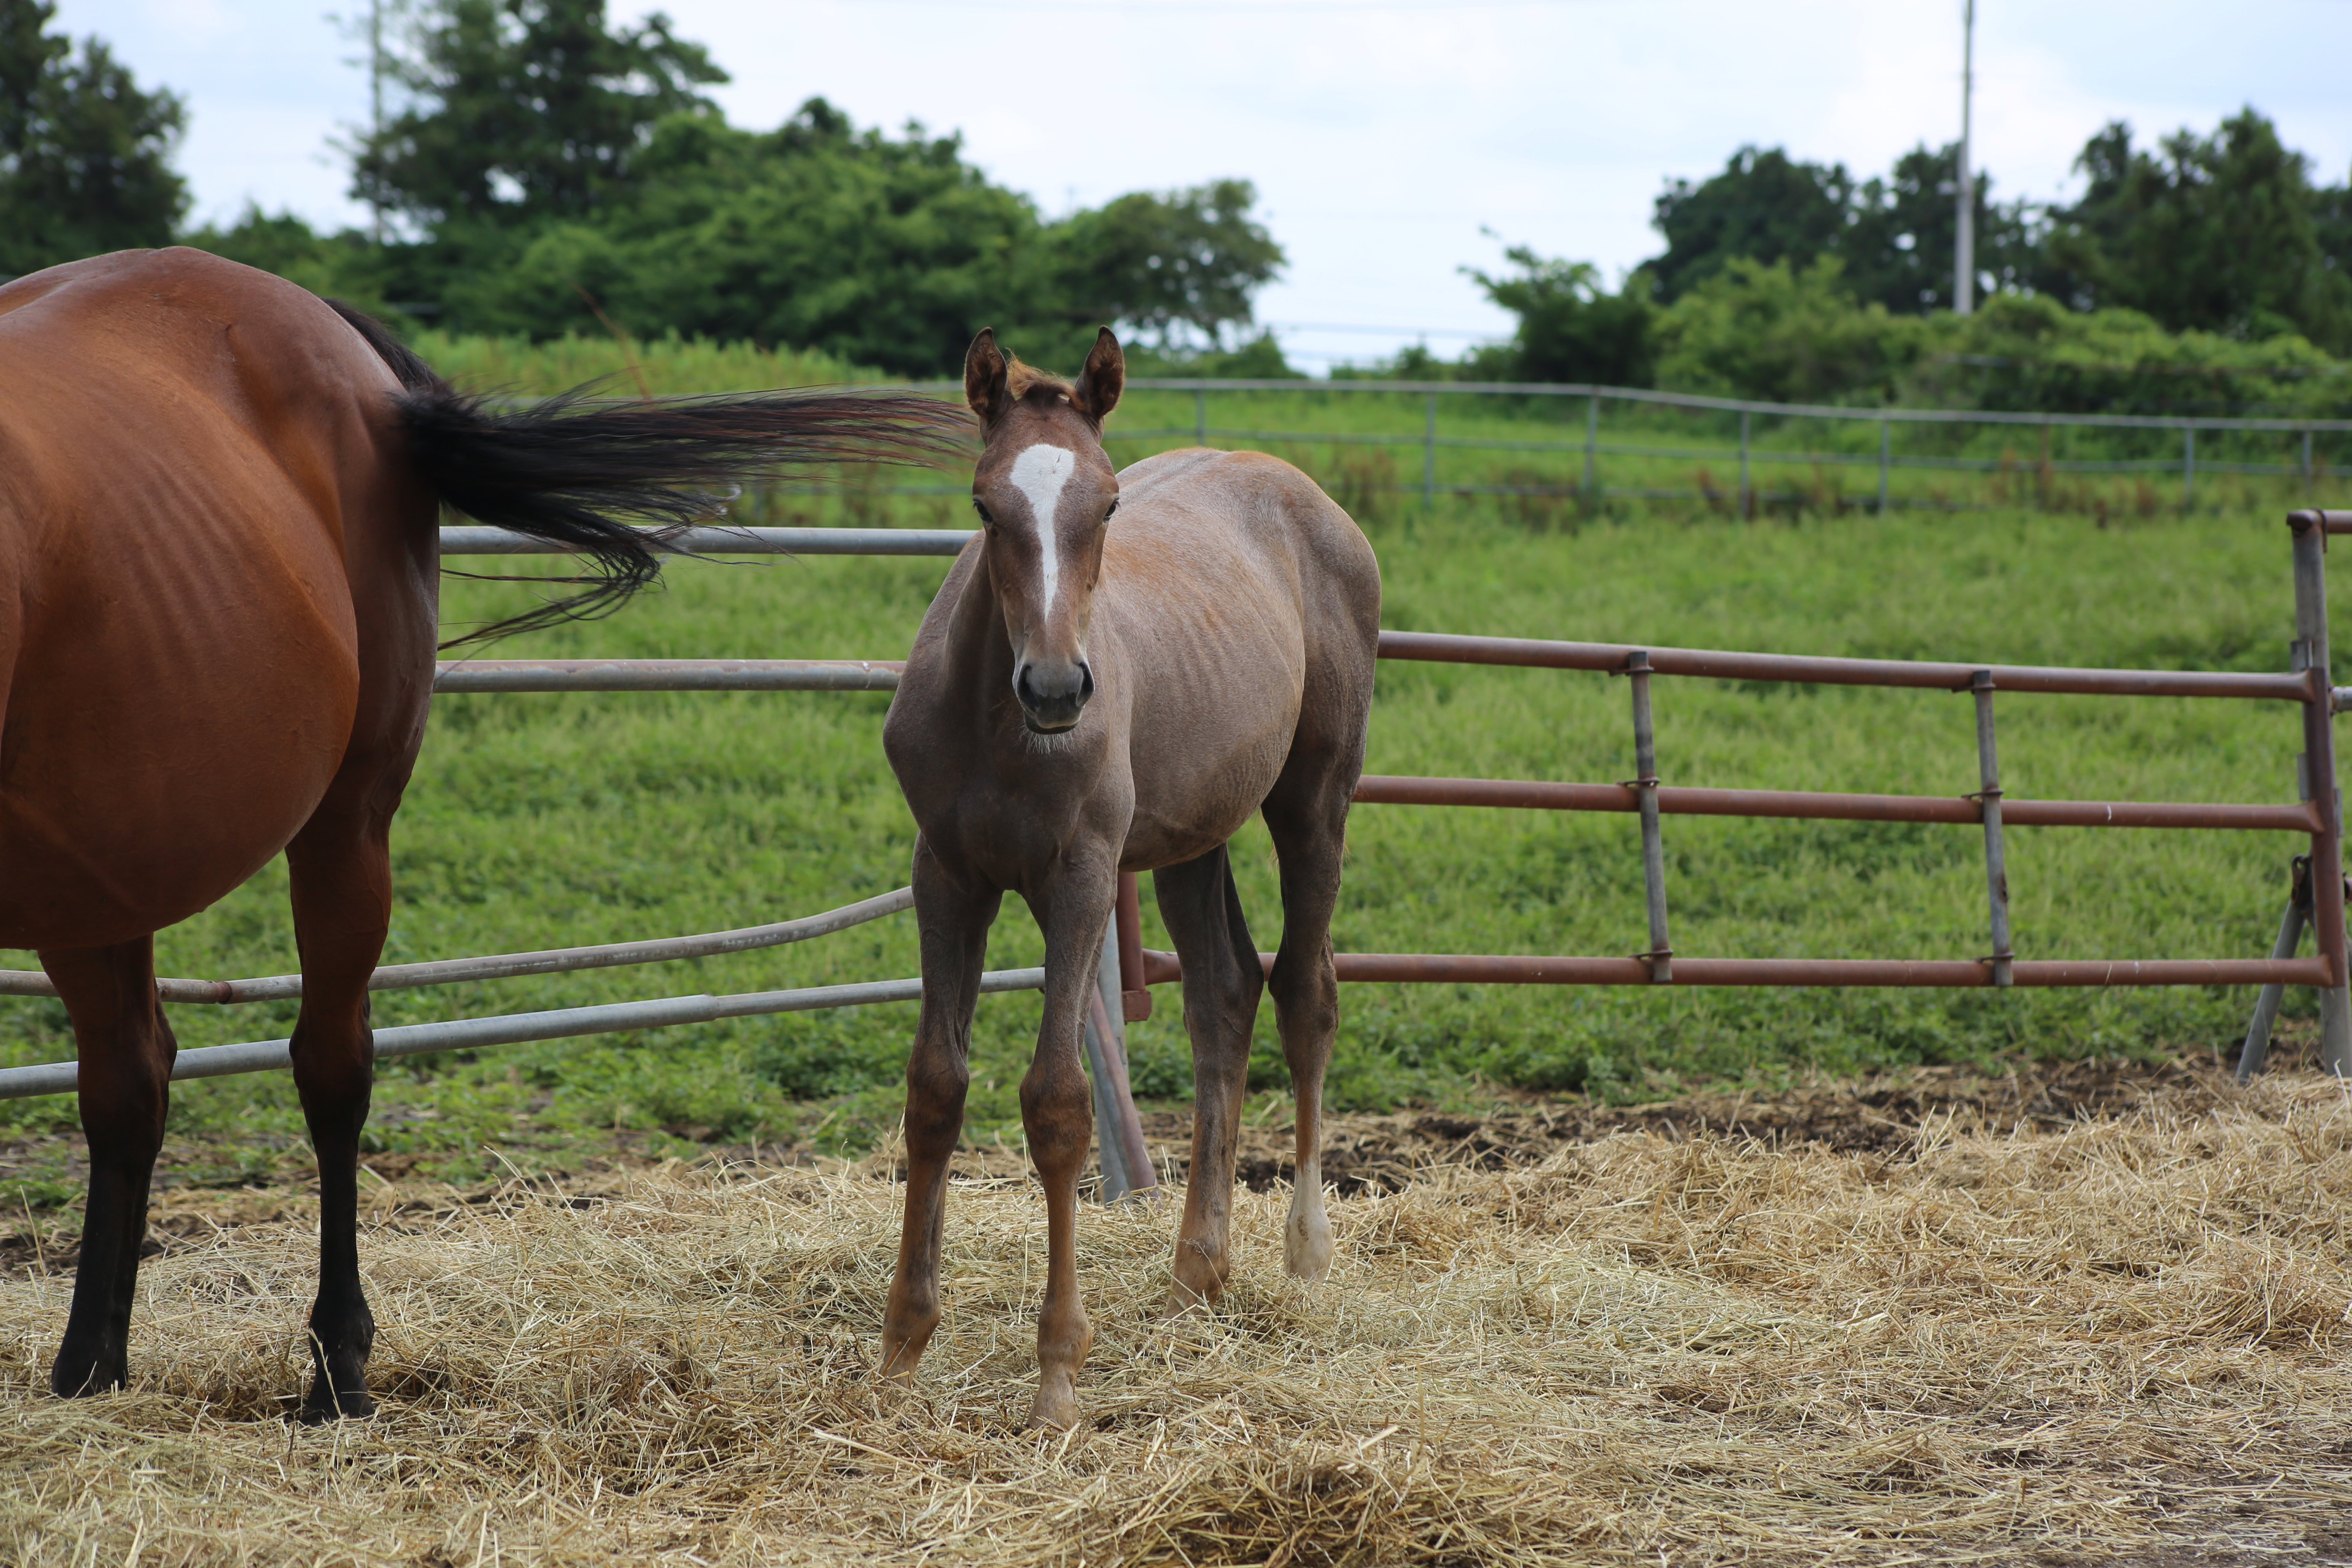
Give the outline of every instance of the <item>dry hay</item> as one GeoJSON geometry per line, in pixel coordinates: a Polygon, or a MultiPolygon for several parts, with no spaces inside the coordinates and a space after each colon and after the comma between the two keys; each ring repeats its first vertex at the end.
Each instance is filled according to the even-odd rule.
{"type": "Polygon", "coordinates": [[[2346,1547],[2352,1283],[2343,1215],[2352,1197],[2352,1104],[2307,1076],[2053,1132],[1993,1133],[1931,1121],[1904,1150],[1857,1152],[1622,1131],[1498,1172],[1455,1167],[1337,1201],[1334,1275],[1311,1290],[1278,1278],[1282,1194],[1242,1195],[1237,1289],[1217,1312],[1160,1321],[1172,1215],[1139,1209],[1086,1215],[1080,1264],[1098,1336],[1083,1388],[1092,1425],[1069,1437],[1024,1434],[1043,1253],[1042,1208],[1021,1180],[966,1178],[950,1204],[946,1320],[910,1401],[882,1398],[868,1375],[898,1225],[890,1168],[642,1173],[593,1195],[515,1184],[497,1203],[417,1205],[388,1187],[362,1244],[379,1322],[376,1419],[309,1430],[283,1419],[299,1384],[314,1241],[297,1218],[240,1226],[148,1263],[128,1393],[64,1403],[40,1392],[68,1283],[39,1272],[0,1284],[0,1559],[12,1563],[340,1563],[447,1568],[499,1563],[1501,1563],[1542,1562],[2303,1561],[2346,1547]]]}

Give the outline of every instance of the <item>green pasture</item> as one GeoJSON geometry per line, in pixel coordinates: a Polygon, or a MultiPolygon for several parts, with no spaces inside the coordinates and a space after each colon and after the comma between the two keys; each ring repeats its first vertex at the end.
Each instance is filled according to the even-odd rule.
{"type": "MultiPolygon", "coordinates": [[[[1642,516],[1663,501],[1729,516],[1739,510],[1739,415],[1601,398],[1591,430],[1598,499],[1585,494],[1588,398],[1438,393],[1431,463],[1431,395],[1303,380],[1279,390],[1129,391],[1108,428],[1117,461],[1193,443],[1204,424],[1212,444],[1270,449],[1313,474],[1361,520],[1376,524],[1421,509],[1424,482],[1525,528],[1572,528],[1597,518],[1642,516]]],[[[2183,436],[2175,429],[1890,423],[1885,432],[1892,509],[1938,511],[2020,509],[2134,522],[2187,511],[2222,514],[2298,503],[2312,487],[2300,479],[2234,472],[2242,466],[2309,467],[2319,485],[2352,454],[2352,437],[2319,431],[2308,446],[2298,432],[2200,432],[2193,485],[2182,484],[2183,436]],[[1967,470],[1920,466],[1956,459],[1976,466],[1967,470]]],[[[425,333],[416,346],[461,384],[527,393],[550,393],[599,379],[614,394],[714,392],[873,377],[820,354],[670,338],[646,342],[572,336],[544,342],[425,333]]],[[[1748,419],[1750,512],[1791,516],[1876,509],[1880,421],[1755,415],[1748,419]]],[[[835,476],[821,487],[835,501],[789,490],[762,497],[751,510],[766,521],[881,521],[880,511],[942,523],[963,515],[959,485],[937,477],[863,473],[835,476]]]]}
{"type": "MultiPolygon", "coordinates": [[[[1378,526],[1390,626],[1866,655],[2250,669],[2279,664],[2291,616],[2284,530],[2269,516],[2204,518],[2121,530],[2028,515],[1755,522],[1675,518],[1538,533],[1474,512],[1378,526]]],[[[393,962],[722,929],[815,911],[903,883],[911,832],[877,746],[883,696],[815,693],[471,696],[441,699],[400,829],[393,962]]],[[[2219,1046],[2240,1027],[2250,996],[2221,989],[2097,993],[1770,992],[1366,986],[1349,989],[1333,1100],[1343,1107],[1475,1095],[1485,1084],[1640,1096],[1700,1078],[1749,1079],[1907,1061],[2219,1046]]],[[[889,1124],[912,1007],[893,1005],[414,1060],[386,1068],[373,1135],[388,1147],[457,1151],[622,1126],[699,1137],[869,1139],[889,1124]]],[[[1689,955],[1974,956],[1986,945],[1979,837],[1972,828],[1676,819],[1667,822],[1676,950],[1689,955]]],[[[1357,813],[1338,942],[1349,950],[1611,953],[1642,946],[1641,886],[1632,817],[1369,806],[1357,813]]],[[[2291,836],[2014,829],[2011,846],[2018,952],[2038,958],[2259,955],[2273,927],[2291,836]]],[[[1678,783],[1954,794],[1974,786],[1971,707],[1957,695],[1661,680],[1656,700],[1662,773],[1678,783]]],[[[891,657],[904,649],[941,563],[850,559],[687,564],[623,615],[502,647],[550,654],[891,657]]],[[[2012,795],[2277,800],[2289,796],[2296,721],[2286,705],[2018,697],[2001,700],[2004,771],[2012,795]]],[[[1384,663],[1373,725],[1374,771],[1613,781],[1632,771],[1626,688],[1601,676],[1384,663]]],[[[912,925],[903,915],[799,946],[710,961],[380,994],[379,1023],[914,973],[912,925]]],[[[158,942],[164,973],[211,977],[284,972],[294,965],[281,872],[274,870],[158,942]]],[[[984,999],[976,1035],[974,1121],[1010,1135],[1036,1000],[984,999]]],[[[180,1086],[173,1114],[184,1128],[293,1134],[291,1085],[268,1075],[180,1086]]],[[[1133,1032],[1137,1083],[1151,1098],[1186,1092],[1185,1054],[1171,1005],[1133,1032]]],[[[291,1007],[174,1008],[184,1045],[283,1035],[291,1007]]],[[[55,1003],[6,1002],[8,1060],[58,1059],[72,1050],[55,1003]]],[[[1265,841],[1253,829],[1235,854],[1262,942],[1280,930],[1265,841]]],[[[509,614],[534,589],[452,581],[453,625],[509,614]]],[[[1036,963],[1034,930],[1016,906],[999,925],[992,965],[1036,963]]],[[[69,1121],[69,1100],[9,1105],[19,1126],[69,1121]]],[[[1269,1031],[1255,1072],[1263,1088],[1283,1079],[1269,1031]]]]}
{"type": "MultiPolygon", "coordinates": [[[[2301,498],[2280,487],[2215,510],[2111,521],[2020,508],[1874,516],[1798,508],[1744,521],[1700,506],[1660,504],[1541,523],[1500,500],[1389,499],[1363,510],[1384,568],[1389,627],[1863,656],[2243,670],[2282,668],[2293,619],[2284,506],[2301,498]]],[[[883,694],[462,695],[440,699],[395,838],[398,902],[387,963],[712,931],[808,914],[904,884],[912,830],[878,747],[883,694]]],[[[2226,988],[2098,992],[1768,991],[1363,985],[1348,987],[1330,1100],[1339,1108],[1473,1100],[1511,1087],[1642,1098],[1699,1080],[1757,1081],[1899,1063],[2219,1048],[2241,1031],[2252,994],[2226,988]]],[[[890,1005],[407,1059],[381,1073],[372,1139],[478,1168],[493,1147],[521,1162],[619,1129],[650,1139],[868,1143],[893,1125],[912,1005],[890,1005]]],[[[1980,837],[1973,827],[1667,819],[1674,945],[1682,955],[1976,957],[1987,950],[1980,837]]],[[[1645,944],[1633,818],[1370,805],[1357,811],[1336,942],[1342,950],[1622,954],[1645,944]]],[[[2294,835],[2013,828],[2009,843],[2017,953],[2032,959],[2263,955],[2275,929],[2294,835]]],[[[1958,795],[1976,787],[1972,707],[1962,695],[1662,679],[1655,689],[1661,774],[1672,783],[1958,795]]],[[[940,560],[773,559],[676,563],[662,586],[611,618],[510,640],[499,655],[899,657],[945,567],[940,560]]],[[[2013,696],[2000,700],[2004,781],[2012,797],[2290,800],[2298,719],[2289,704],[2013,696]]],[[[1615,781],[1633,772],[1627,688],[1603,676],[1388,662],[1381,667],[1369,766],[1380,773],[1615,781]]],[[[912,921],[903,915],[785,949],[688,963],[378,994],[380,1026],[682,994],[828,984],[917,973],[912,921]]],[[[284,973],[296,965],[281,865],[157,942],[162,973],[210,978],[284,973]]],[[[299,1118],[283,1074],[178,1085],[173,1126],[204,1138],[226,1181],[299,1145],[299,1118]]],[[[1029,994],[983,998],[974,1036],[974,1134],[1018,1139],[1016,1097],[1039,1003],[1029,994]]],[[[758,511],[814,521],[961,522],[955,495],[889,497],[854,475],[843,493],[760,497],[758,511]]],[[[1132,1036],[1135,1082],[1148,1100],[1186,1096],[1190,1066],[1171,991],[1132,1036]]],[[[0,999],[0,1063],[57,1060],[73,1053],[58,1004],[0,999]]],[[[184,1046],[284,1036],[292,1006],[173,1007],[184,1046]]],[[[541,588],[450,578],[444,617],[452,632],[522,609],[541,588]]],[[[1254,826],[1234,854],[1261,946],[1279,934],[1270,851],[1254,826]]],[[[1035,929],[1013,903],[992,938],[992,968],[1037,963],[1035,929]]],[[[0,1130],[69,1129],[70,1098],[0,1103],[0,1130]]],[[[1285,1082],[1267,1018],[1253,1072],[1261,1091],[1285,1082]]],[[[898,474],[880,480],[957,486],[956,474],[898,474]]],[[[27,1201],[62,1199],[70,1184],[33,1183],[27,1201]]],[[[1330,401],[1335,419],[1384,400],[1330,401]]],[[[1147,942],[1166,946],[1146,898],[1147,942]]],[[[2292,993],[2290,1029],[2314,1008],[2292,993]]]]}

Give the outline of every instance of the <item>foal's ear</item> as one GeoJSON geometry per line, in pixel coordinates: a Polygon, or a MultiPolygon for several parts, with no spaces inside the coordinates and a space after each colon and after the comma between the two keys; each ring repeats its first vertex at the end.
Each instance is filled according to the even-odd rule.
{"type": "Polygon", "coordinates": [[[1008,366],[1006,358],[995,342],[992,328],[984,328],[977,335],[968,349],[964,370],[964,383],[968,404],[985,426],[1005,411],[1009,402],[1007,392],[1008,366]]]}
{"type": "Polygon", "coordinates": [[[1073,388],[1071,402],[1076,409],[1099,426],[1118,404],[1124,384],[1124,364],[1122,350],[1109,328],[1100,328],[1097,338],[1073,388]]]}

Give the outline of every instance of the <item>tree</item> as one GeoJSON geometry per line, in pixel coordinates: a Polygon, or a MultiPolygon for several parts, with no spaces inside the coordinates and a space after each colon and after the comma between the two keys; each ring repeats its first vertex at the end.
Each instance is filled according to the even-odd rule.
{"type": "Polygon", "coordinates": [[[631,201],[613,203],[592,218],[540,225],[497,265],[454,276],[441,296],[450,320],[467,328],[545,335],[595,324],[582,290],[628,328],[822,349],[851,363],[922,376],[951,370],[979,327],[1034,321],[1049,275],[1037,214],[1025,197],[994,185],[961,159],[960,140],[910,129],[900,138],[851,131],[846,118],[819,99],[773,133],[740,131],[708,115],[677,115],[659,125],[642,157],[643,182],[631,201]]]}
{"type": "Polygon", "coordinates": [[[167,244],[188,203],[184,180],[170,167],[169,155],[185,121],[183,101],[169,90],[144,91],[96,37],[84,38],[78,58],[69,39],[46,31],[56,12],[49,0],[0,0],[0,276],[26,272],[90,254],[128,247],[167,244]]]}
{"type": "Polygon", "coordinates": [[[392,73],[417,101],[381,131],[361,141],[354,163],[353,195],[408,217],[426,231],[465,220],[499,226],[550,217],[580,217],[630,192],[636,164],[659,121],[680,112],[716,115],[715,106],[694,89],[728,80],[702,46],[676,38],[667,16],[656,11],[635,27],[613,30],[603,0],[442,0],[421,22],[392,73]]]}
{"type": "Polygon", "coordinates": [[[1633,386],[1650,385],[1654,355],[1650,333],[1655,311],[1637,282],[1612,295],[1601,286],[1600,271],[1592,263],[1542,258],[1526,246],[1507,249],[1506,258],[1520,269],[1517,276],[1497,277],[1465,268],[1495,303],[1518,316],[1509,369],[1512,378],[1545,382],[1580,382],[1633,386]]]}
{"type": "Polygon", "coordinates": [[[1843,164],[1822,165],[1795,162],[1781,149],[1762,150],[1748,144],[1734,153],[1723,172],[1696,185],[1675,179],[1655,201],[1653,223],[1668,242],[1665,253],[1646,266],[1657,300],[1667,304],[1740,257],[1769,263],[1786,258],[1800,265],[1835,248],[1846,226],[1854,184],[1843,164]]]}
{"type": "Polygon", "coordinates": [[[1075,323],[1113,321],[1130,333],[1149,334],[1161,350],[1181,346],[1223,351],[1225,328],[1244,329],[1253,320],[1251,296],[1277,275],[1286,258],[1265,228],[1248,216],[1257,195],[1249,181],[1227,179],[1182,191],[1124,195],[1098,209],[1078,212],[1055,227],[1048,242],[1056,254],[1064,310],[1075,323]]]}
{"type": "Polygon", "coordinates": [[[2296,329],[2339,353],[2352,348],[2352,280],[2346,278],[2343,253],[2323,250],[2322,232],[2339,246],[2340,199],[2313,190],[2306,157],[2284,147],[2272,122],[2249,107],[2202,138],[2185,129],[2163,139],[2153,152],[2135,149],[2129,126],[2115,121],[2091,139],[2075,163],[2088,185],[2080,200],[2053,213],[2042,281],[2077,310],[2116,305],[2143,311],[2171,331],[2197,330],[2256,339],[2296,329]]]}
{"type": "Polygon", "coordinates": [[[1678,390],[1781,402],[1890,401],[1895,379],[1917,353],[1927,322],[1894,316],[1878,303],[1860,304],[1843,284],[1842,263],[1833,256],[1820,256],[1809,266],[1794,268],[1786,258],[1769,264],[1738,258],[1659,314],[1659,384],[1678,390]]]}
{"type": "MultiPolygon", "coordinates": [[[[1847,220],[1832,249],[1844,263],[1844,276],[1858,299],[1881,303],[1892,313],[1914,315],[1950,308],[1955,283],[1958,159],[1957,142],[1931,151],[1923,144],[1898,159],[1887,179],[1872,178],[1852,192],[1847,220]]],[[[1979,170],[1975,184],[1974,258],[1981,297],[2030,285],[2038,262],[2032,209],[2024,199],[2002,207],[1990,201],[1991,177],[1979,170]]]]}
{"type": "Polygon", "coordinates": [[[1283,264],[1282,249],[1251,215],[1256,194],[1244,180],[1129,196],[1048,225],[1027,196],[997,184],[965,160],[960,136],[862,130],[824,99],[813,99],[772,132],[731,127],[698,88],[727,79],[700,46],[677,37],[663,16],[615,29],[602,0],[424,0],[430,7],[404,42],[396,74],[415,100],[392,123],[354,148],[355,193],[404,216],[411,237],[377,247],[350,235],[325,239],[294,220],[250,213],[234,227],[194,237],[208,247],[303,278],[345,279],[361,297],[408,302],[447,330],[546,336],[617,327],[822,350],[846,362],[918,376],[953,372],[974,331],[988,324],[1040,363],[1076,363],[1103,322],[1185,353],[1228,349],[1261,363],[1275,348],[1245,342],[1255,293],[1283,264]]]}

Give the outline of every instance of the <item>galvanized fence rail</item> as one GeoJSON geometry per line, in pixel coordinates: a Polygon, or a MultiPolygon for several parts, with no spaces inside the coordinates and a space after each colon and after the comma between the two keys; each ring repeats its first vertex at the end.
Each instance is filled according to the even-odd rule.
{"type": "MultiPolygon", "coordinates": [[[[2253,984],[2263,987],[2241,1057],[2242,1075],[2260,1068],[2284,984],[2312,985],[2322,997],[2322,1064],[2339,1076],[2352,1071],[2340,805],[2331,719],[2352,697],[2329,680],[2323,552],[2327,535],[2352,532],[2352,511],[2291,513],[2297,630],[2288,673],[2126,670],[1851,658],[1398,632],[1381,634],[1380,658],[1626,675],[1631,693],[1635,777],[1620,784],[1365,776],[1358,803],[1617,812],[1639,816],[1648,926],[1643,948],[1624,957],[1349,952],[1334,955],[1341,981],[1655,985],[2041,987],[2253,984]],[[1976,957],[1892,960],[1688,957],[1671,948],[1661,821],[1680,815],[1976,825],[1985,841],[1989,952],[1976,957]],[[2017,826],[2290,831],[2310,839],[2276,943],[2267,959],[2021,960],[2011,951],[2003,831],[2017,826]],[[1976,707],[1980,789],[1961,798],[1706,788],[1665,784],[1659,776],[1651,714],[1653,680],[1663,676],[1969,691],[1976,707]],[[2303,720],[2302,805],[2009,800],[1999,783],[1993,700],[1998,692],[2252,700],[2296,703],[2303,720]],[[2294,956],[2305,927],[2316,932],[2314,957],[2294,956]]],[[[887,660],[478,660],[444,663],[436,692],[893,689],[903,665],[887,660]]],[[[919,978],[718,996],[705,994],[387,1028],[376,1031],[377,1053],[387,1057],[659,1027],[731,1017],[919,998],[919,978]]],[[[1123,1024],[1150,1016],[1150,986],[1181,979],[1176,955],[1142,948],[1136,879],[1123,874],[1086,1021],[1107,1198],[1154,1184],[1126,1079],[1123,1024]]],[[[388,989],[715,955],[807,940],[910,908],[905,889],[802,920],[705,935],[394,966],[377,970],[370,989],[388,989]]],[[[971,538],[967,531],[710,529],[680,542],[703,553],[952,555],[971,538]]],[[[299,975],[158,982],[166,1002],[236,1003],[299,996],[299,975]]],[[[174,1079],[260,1070],[289,1065],[282,1038],[181,1052],[174,1079]]],[[[72,1091],[75,1063],[0,1069],[0,1099],[72,1091]]],[[[445,529],[445,554],[543,553],[548,548],[488,528],[445,529]]],[[[55,994],[41,973],[0,971],[0,994],[55,994]]],[[[1043,970],[991,972],[984,992],[1040,988],[1043,970]]]]}
{"type": "MultiPolygon", "coordinates": [[[[1557,496],[1594,504],[1615,498],[1671,499],[1703,494],[1699,489],[1606,484],[1600,463],[1609,457],[1733,464],[1738,478],[1730,496],[1743,514],[1776,497],[1758,488],[1754,470],[1760,468],[1869,468],[1876,473],[1873,509],[1882,513],[1907,503],[1892,494],[1892,478],[1903,470],[1990,474],[2045,469],[2053,475],[2178,474],[2184,508],[2193,505],[2200,473],[2311,479],[2319,472],[2314,437],[2352,433],[2352,419],[2075,414],[1844,406],[1737,399],[1594,384],[1179,378],[1131,378],[1129,389],[1191,394],[1195,418],[1189,426],[1111,429],[1104,435],[1107,446],[1188,438],[1196,444],[1361,446],[1421,451],[1421,479],[1384,488],[1433,503],[1437,496],[1557,496]],[[1897,453],[1892,441],[1895,426],[1988,427],[2050,433],[2071,429],[2150,432],[2177,437],[2179,457],[2040,459],[1897,453]],[[1371,433],[1217,425],[1210,417],[1210,397],[1232,394],[1414,397],[1422,399],[1421,430],[1371,433]],[[1440,434],[1441,399],[1585,400],[1581,439],[1518,439],[1440,434]],[[1711,447],[1601,439],[1604,404],[1737,416],[1737,445],[1711,447]],[[1581,479],[1566,485],[1441,483],[1437,458],[1447,450],[1580,457],[1581,479]],[[1757,419],[1825,421],[1878,426],[1875,452],[1794,449],[1758,444],[1752,426],[1757,419]],[[2263,434],[2296,438],[2296,460],[2252,462],[2198,455],[2199,435],[2263,434]]],[[[934,495],[959,493],[961,485],[916,483],[880,487],[883,494],[934,495]]],[[[918,389],[961,395],[961,383],[916,383],[918,389]]]]}

